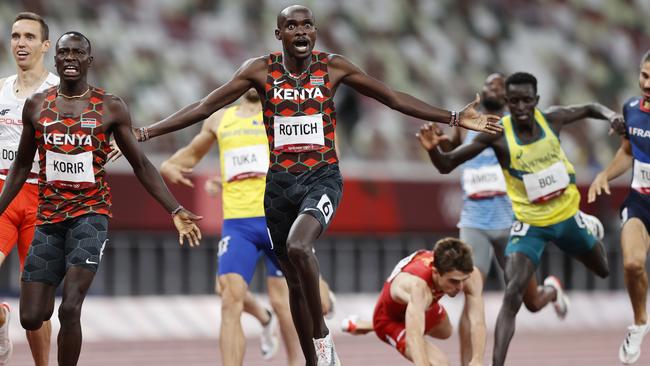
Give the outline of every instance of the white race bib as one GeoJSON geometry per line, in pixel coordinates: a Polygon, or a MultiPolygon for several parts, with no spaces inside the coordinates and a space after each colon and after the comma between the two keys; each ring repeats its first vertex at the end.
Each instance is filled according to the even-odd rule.
{"type": "Polygon", "coordinates": [[[650,164],[641,162],[635,159],[634,162],[634,170],[632,184],[632,189],[633,189],[643,194],[650,194],[650,164]]]}
{"type": "Polygon", "coordinates": [[[468,197],[472,199],[476,199],[487,198],[506,194],[506,182],[499,165],[490,165],[477,168],[464,168],[463,173],[463,186],[468,197]]]}
{"type": "Polygon", "coordinates": [[[511,227],[510,234],[510,236],[526,236],[527,233],[530,228],[530,225],[517,220],[515,221],[514,221],[511,227]]]}
{"type": "Polygon", "coordinates": [[[95,186],[95,177],[93,167],[93,154],[89,151],[74,155],[62,154],[47,150],[46,153],[46,175],[47,183],[59,188],[72,189],[82,189],[95,186]]]}
{"type": "Polygon", "coordinates": [[[248,178],[256,176],[263,176],[267,173],[269,162],[268,147],[265,145],[254,145],[228,150],[224,152],[224,165],[226,181],[229,182],[248,178]]]}
{"type": "Polygon", "coordinates": [[[274,116],[274,150],[284,152],[294,152],[294,153],[318,150],[325,146],[325,142],[323,128],[323,119],[322,114],[313,114],[315,115],[289,117],[279,116],[274,116]]]}
{"type": "Polygon", "coordinates": [[[536,173],[524,174],[523,179],[529,202],[536,203],[546,202],[561,195],[570,183],[570,177],[563,162],[559,161],[548,167],[536,173]]]}
{"type": "MultiPolygon", "coordinates": [[[[7,176],[11,167],[17,156],[18,144],[14,142],[0,139],[0,175],[7,176]]],[[[38,153],[37,153],[32,163],[32,167],[27,181],[29,183],[35,183],[38,176],[39,169],[38,160],[38,153]]]]}

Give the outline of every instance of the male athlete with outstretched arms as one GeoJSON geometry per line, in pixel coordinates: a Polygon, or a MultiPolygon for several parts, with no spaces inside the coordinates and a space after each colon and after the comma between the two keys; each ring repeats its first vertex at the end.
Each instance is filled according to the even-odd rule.
{"type": "MultiPolygon", "coordinates": [[[[10,47],[16,64],[17,74],[0,79],[0,190],[3,187],[11,166],[15,160],[22,129],[22,112],[26,97],[58,84],[59,78],[44,67],[44,57],[50,47],[49,28],[42,17],[34,13],[24,12],[17,14],[12,25],[10,47]]],[[[21,272],[33,237],[38,203],[38,158],[34,154],[34,160],[25,185],[21,189],[16,198],[0,218],[0,267],[12,249],[17,246],[21,272]]],[[[40,329],[25,332],[36,366],[48,366],[51,331],[51,323],[47,320],[40,329]]],[[[0,365],[8,364],[12,351],[12,344],[8,334],[10,310],[8,303],[1,303],[0,308],[0,365]]]]}
{"type": "Polygon", "coordinates": [[[108,219],[111,215],[111,199],[104,168],[110,151],[109,138],[113,136],[141,182],[153,197],[169,212],[178,231],[180,244],[187,238],[192,246],[199,244],[200,232],[194,221],[201,219],[183,208],[169,192],[156,169],[138,149],[132,131],[129,113],[122,99],[87,84],[87,73],[92,61],[90,40],[78,32],[66,32],[57,40],[54,60],[60,83],[28,98],[22,113],[23,129],[16,157],[0,195],[0,215],[10,205],[29,176],[35,153],[39,155],[37,221],[34,236],[23,270],[20,303],[20,321],[25,329],[33,331],[42,327],[44,321],[49,320],[53,312],[56,288],[64,281],[63,296],[58,313],[61,326],[58,336],[58,365],[76,365],[80,354],[82,339],[80,320],[82,304],[100,263],[107,239],[108,219]]]}
{"type": "Polygon", "coordinates": [[[589,188],[588,201],[593,202],[603,191],[609,194],[609,182],[633,167],[633,176],[630,190],[621,210],[622,225],[621,236],[625,282],[632,306],[634,322],[628,329],[626,336],[619,349],[619,360],[625,364],[633,364],[640,358],[642,341],[650,331],[647,309],[648,275],[646,269],[647,256],[650,250],[650,171],[650,50],[642,58],[639,75],[639,86],[643,95],[629,99],[623,106],[626,130],[621,140],[621,145],[611,163],[595,179],[589,188]]]}
{"type": "Polygon", "coordinates": [[[515,318],[521,306],[526,289],[539,264],[547,242],[552,241],[561,249],[583,263],[590,271],[603,278],[609,275],[606,252],[602,243],[602,225],[596,218],[582,213],[579,209],[580,195],[575,184],[575,171],[561,148],[558,135],[564,125],[587,118],[595,118],[608,121],[615,130],[622,132],[623,117],[597,103],[569,106],[555,106],[543,112],[538,108],[537,81],[533,75],[521,72],[510,75],[505,81],[507,105],[511,114],[502,118],[505,134],[497,136],[483,134],[475,138],[471,143],[463,145],[448,153],[443,153],[438,149],[441,139],[434,131],[431,123],[422,127],[418,136],[423,147],[428,151],[431,161],[441,173],[446,174],[491,146],[494,151],[506,180],[507,192],[512,204],[516,220],[511,229],[509,242],[505,251],[506,261],[505,266],[506,288],[502,305],[496,322],[493,366],[504,365],[508,347],[515,330],[515,318]]]}
{"type": "Polygon", "coordinates": [[[273,248],[279,260],[289,287],[291,312],[308,365],[335,365],[339,364],[331,337],[322,316],[318,282],[319,276],[318,262],[312,251],[313,242],[324,232],[331,221],[342,195],[342,183],[334,141],[335,136],[336,114],[333,98],[338,86],[342,83],[398,111],[416,118],[496,133],[501,130],[496,117],[482,115],[474,109],[478,99],[459,112],[449,111],[437,108],[407,94],[395,91],[365,73],[342,56],[313,50],[316,39],[315,21],[311,9],[296,5],[286,8],[278,15],[275,37],[282,42],[282,51],[248,60],[237,71],[229,81],[201,100],[185,107],[162,121],[136,131],[141,141],[180,129],[201,121],[238,98],[251,88],[255,88],[261,97],[264,107],[264,121],[271,153],[264,200],[266,221],[273,248]]]}

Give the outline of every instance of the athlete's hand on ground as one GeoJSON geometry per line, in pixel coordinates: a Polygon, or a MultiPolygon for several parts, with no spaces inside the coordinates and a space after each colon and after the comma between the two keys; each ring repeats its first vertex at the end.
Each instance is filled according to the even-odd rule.
{"type": "Polygon", "coordinates": [[[194,186],[193,182],[184,175],[191,174],[193,171],[193,169],[180,166],[180,165],[169,162],[164,162],[161,166],[160,171],[161,175],[169,181],[174,184],[181,184],[191,188],[195,187],[194,186]]]}
{"type": "Polygon", "coordinates": [[[480,113],[476,108],[480,101],[479,95],[477,93],[475,100],[467,105],[460,111],[459,118],[459,123],[461,127],[486,133],[493,134],[497,134],[503,132],[503,127],[499,123],[500,117],[496,115],[486,114],[480,113]]]}
{"type": "Polygon", "coordinates": [[[626,131],[625,122],[625,121],[624,117],[620,114],[615,114],[613,117],[609,118],[610,125],[611,129],[619,135],[624,136],[626,131]]]}
{"type": "Polygon", "coordinates": [[[117,161],[120,157],[124,156],[123,155],[117,144],[114,139],[110,141],[110,144],[111,150],[107,156],[108,162],[112,162],[117,161]]]}
{"type": "Polygon", "coordinates": [[[203,216],[198,216],[185,209],[183,209],[173,216],[173,221],[176,228],[179,233],[179,243],[182,247],[186,238],[191,247],[198,246],[201,239],[202,238],[200,230],[196,224],[196,221],[201,220],[203,216]]]}
{"type": "Polygon", "coordinates": [[[215,176],[215,177],[208,179],[205,183],[204,188],[208,195],[212,197],[217,197],[220,192],[222,188],[222,184],[221,177],[219,176],[215,176]]]}
{"type": "Polygon", "coordinates": [[[430,151],[437,147],[442,141],[449,141],[448,136],[444,135],[442,130],[437,127],[434,123],[429,122],[421,126],[420,132],[416,134],[422,146],[428,151],[430,151]]]}
{"type": "Polygon", "coordinates": [[[604,172],[600,172],[596,177],[590,186],[588,192],[588,203],[592,203],[596,200],[597,196],[601,195],[603,192],[609,195],[611,194],[609,186],[608,180],[604,172]]]}

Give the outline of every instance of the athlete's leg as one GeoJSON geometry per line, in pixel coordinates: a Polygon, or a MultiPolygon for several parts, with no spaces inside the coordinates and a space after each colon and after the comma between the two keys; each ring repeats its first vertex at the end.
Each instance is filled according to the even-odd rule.
{"type": "Polygon", "coordinates": [[[319,292],[321,301],[322,315],[325,316],[332,311],[333,306],[331,296],[331,291],[328,283],[324,280],[321,275],[319,278],[319,292]]]}
{"type": "Polygon", "coordinates": [[[280,326],[280,330],[285,347],[287,356],[287,364],[291,366],[298,366],[301,360],[300,345],[289,307],[289,290],[286,282],[283,277],[267,277],[267,284],[269,300],[274,311],[278,318],[280,326]]]}
{"type": "Polygon", "coordinates": [[[242,365],[245,348],[245,339],[241,323],[241,316],[243,309],[244,299],[248,290],[248,286],[242,275],[235,273],[230,273],[219,276],[219,281],[221,289],[222,304],[221,309],[220,347],[222,355],[222,360],[224,365],[242,365]]]}
{"type": "Polygon", "coordinates": [[[576,259],[583,263],[589,270],[598,276],[602,278],[608,277],[609,273],[609,269],[606,250],[605,251],[604,245],[599,239],[592,249],[588,252],[582,255],[576,256],[576,259]]]}
{"type": "Polygon", "coordinates": [[[621,242],[623,254],[624,276],[626,286],[632,306],[634,314],[634,325],[643,325],[648,323],[648,319],[646,307],[647,302],[648,282],[648,275],[646,271],[646,260],[650,246],[650,239],[646,228],[642,221],[637,218],[632,218],[624,223],[621,234],[621,242]]]}
{"type": "MultiPolygon", "coordinates": [[[[471,246],[474,264],[481,274],[481,281],[480,288],[482,289],[490,268],[494,254],[491,241],[486,231],[478,229],[466,227],[460,227],[459,239],[471,246]]],[[[461,365],[465,366],[468,365],[472,358],[471,331],[468,310],[465,302],[459,323],[459,333],[461,365]]]]}
{"type": "Polygon", "coordinates": [[[65,277],[63,289],[63,297],[58,312],[61,327],[59,331],[57,339],[58,347],[58,359],[59,365],[76,365],[79,357],[82,341],[82,333],[80,321],[82,305],[85,298],[96,273],[81,266],[71,266],[67,272],[65,277]]]}
{"type": "Polygon", "coordinates": [[[504,364],[510,342],[514,334],[516,316],[522,304],[524,293],[531,277],[534,273],[536,268],[534,264],[529,257],[520,252],[514,252],[506,257],[506,266],[505,270],[506,286],[503,302],[496,321],[495,335],[493,357],[493,366],[501,366],[504,364]]]}
{"type": "Polygon", "coordinates": [[[308,337],[310,341],[313,338],[317,339],[325,337],[329,332],[323,317],[319,286],[319,278],[320,280],[318,261],[312,250],[314,241],[318,238],[322,230],[322,226],[318,220],[309,214],[301,214],[294,222],[289,233],[287,240],[287,254],[292,267],[298,275],[298,287],[289,285],[290,291],[290,297],[297,296],[295,292],[300,291],[307,302],[297,305],[300,307],[307,307],[303,312],[309,314],[311,334],[307,334],[301,333],[301,326],[297,326],[299,337],[308,337]]]}
{"type": "Polygon", "coordinates": [[[55,293],[57,286],[40,282],[27,282],[23,281],[21,284],[20,307],[20,319],[22,327],[29,331],[33,331],[37,330],[43,326],[44,321],[51,319],[54,308],[55,293]]]}
{"type": "MultiPolygon", "coordinates": [[[[49,356],[51,341],[51,323],[48,318],[39,329],[34,331],[26,330],[26,337],[31,351],[35,366],[47,366],[49,363],[49,356]]],[[[24,217],[20,230],[18,238],[18,251],[20,262],[21,273],[23,268],[25,259],[34,236],[36,212],[35,212],[28,217],[24,217]]],[[[31,209],[35,211],[36,208],[31,209]]]]}

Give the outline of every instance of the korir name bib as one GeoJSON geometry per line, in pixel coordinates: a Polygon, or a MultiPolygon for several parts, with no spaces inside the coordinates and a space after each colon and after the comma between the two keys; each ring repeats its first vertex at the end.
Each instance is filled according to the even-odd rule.
{"type": "Polygon", "coordinates": [[[62,154],[51,151],[46,151],[46,178],[47,184],[60,188],[71,189],[83,189],[91,187],[95,185],[95,177],[93,169],[93,156],[92,152],[85,152],[73,155],[62,154]]]}

